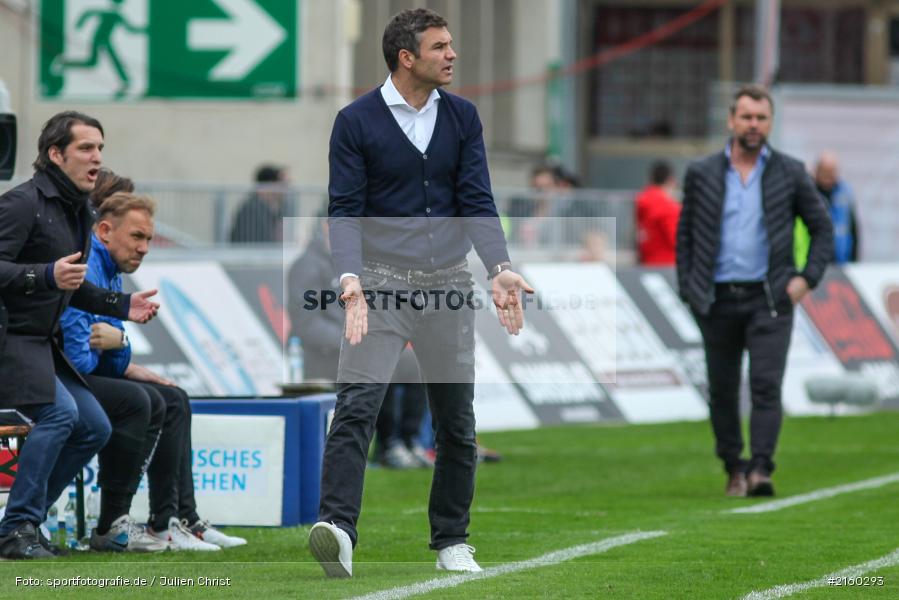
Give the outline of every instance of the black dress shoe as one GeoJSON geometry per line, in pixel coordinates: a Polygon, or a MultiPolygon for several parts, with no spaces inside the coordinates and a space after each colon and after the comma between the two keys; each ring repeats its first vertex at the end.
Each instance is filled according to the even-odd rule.
{"type": "Polygon", "coordinates": [[[54,559],[55,555],[44,548],[34,525],[26,522],[6,536],[0,539],[0,557],[9,560],[38,559],[54,559]]]}
{"type": "Polygon", "coordinates": [[[747,477],[748,488],[747,495],[754,497],[767,497],[774,496],[774,488],[771,476],[761,470],[753,470],[747,477]]]}

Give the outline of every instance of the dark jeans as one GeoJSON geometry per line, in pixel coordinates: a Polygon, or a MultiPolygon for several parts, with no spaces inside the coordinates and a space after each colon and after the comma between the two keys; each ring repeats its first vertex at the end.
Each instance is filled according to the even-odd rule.
{"type": "Polygon", "coordinates": [[[186,519],[190,525],[199,519],[196,508],[191,460],[192,456],[191,427],[192,414],[188,395],[182,388],[148,383],[140,383],[149,394],[165,404],[166,408],[165,420],[161,436],[148,470],[149,497],[150,515],[148,523],[156,532],[167,529],[169,519],[174,516],[181,520],[186,519]]]}
{"type": "Polygon", "coordinates": [[[82,468],[106,443],[111,434],[110,422],[99,404],[89,390],[69,373],[62,371],[56,375],[56,395],[54,403],[22,406],[16,408],[36,423],[20,452],[15,481],[9,495],[5,516],[0,524],[0,536],[4,536],[28,521],[36,526],[45,520],[49,505],[56,500],[82,468]]]}
{"type": "Polygon", "coordinates": [[[793,311],[780,309],[776,316],[772,315],[762,286],[737,287],[726,285],[716,285],[716,299],[708,316],[695,315],[704,341],[709,385],[711,421],[716,441],[716,451],[727,472],[759,470],[769,474],[776,468],[773,459],[782,422],[781,388],[792,329],[793,311]],[[743,351],[749,352],[749,383],[751,395],[750,436],[751,458],[748,462],[741,457],[744,447],[739,409],[739,394],[743,351]]]}
{"type": "MultiPolygon", "coordinates": [[[[126,379],[88,375],[86,379],[90,387],[112,424],[112,436],[98,457],[99,467],[98,484],[104,494],[113,494],[129,502],[136,492],[158,442],[166,413],[166,407],[162,398],[150,395],[142,384],[126,379]]],[[[110,515],[115,518],[121,515],[110,515]]]]}
{"type": "MultiPolygon", "coordinates": [[[[437,549],[464,542],[468,538],[469,510],[473,498],[477,455],[473,406],[474,388],[474,310],[449,310],[444,303],[438,309],[433,303],[420,311],[406,304],[399,310],[368,309],[368,333],[359,345],[353,346],[343,339],[338,368],[337,404],[324,452],[319,519],[332,522],[346,531],[355,545],[357,538],[356,526],[361,507],[363,483],[367,455],[379,409],[403,348],[411,340],[420,367],[435,425],[436,459],[429,502],[429,517],[431,528],[430,548],[437,549]]],[[[415,287],[394,279],[362,275],[364,290],[405,290],[415,287]]],[[[466,295],[471,289],[470,275],[465,273],[457,283],[435,286],[445,290],[456,290],[466,295]]]]}

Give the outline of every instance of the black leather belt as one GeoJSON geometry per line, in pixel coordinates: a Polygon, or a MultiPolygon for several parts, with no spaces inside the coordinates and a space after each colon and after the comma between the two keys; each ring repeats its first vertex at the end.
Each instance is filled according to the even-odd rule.
{"type": "Polygon", "coordinates": [[[423,286],[430,286],[447,283],[458,279],[460,274],[467,273],[468,265],[467,260],[450,267],[428,271],[408,269],[403,269],[392,265],[371,261],[363,261],[363,268],[367,272],[400,280],[412,285],[423,286]]]}
{"type": "Polygon", "coordinates": [[[715,284],[716,292],[726,292],[732,294],[743,294],[758,291],[760,292],[764,290],[764,282],[760,281],[734,281],[730,282],[719,282],[715,284]]]}

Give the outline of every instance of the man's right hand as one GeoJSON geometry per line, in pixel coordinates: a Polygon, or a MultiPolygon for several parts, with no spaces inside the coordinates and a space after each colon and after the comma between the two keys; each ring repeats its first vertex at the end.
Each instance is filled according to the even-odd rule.
{"type": "Polygon", "coordinates": [[[131,380],[175,387],[175,382],[160,376],[147,368],[130,362],[124,373],[124,377],[131,380]]]}
{"type": "Polygon", "coordinates": [[[81,257],[81,251],[61,258],[54,263],[53,272],[56,287],[61,290],[75,290],[79,288],[85,277],[88,265],[77,262],[81,257]]]}
{"type": "Polygon", "coordinates": [[[346,315],[345,326],[345,336],[351,345],[358,345],[361,341],[363,336],[367,334],[367,304],[364,297],[361,283],[358,277],[348,276],[341,281],[343,292],[340,298],[345,304],[346,315]]]}

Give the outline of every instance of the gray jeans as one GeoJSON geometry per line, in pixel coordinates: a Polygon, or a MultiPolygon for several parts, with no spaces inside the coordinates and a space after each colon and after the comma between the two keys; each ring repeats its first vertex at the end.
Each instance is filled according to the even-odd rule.
{"type": "MultiPolygon", "coordinates": [[[[436,461],[430,494],[429,517],[431,528],[430,548],[438,550],[464,541],[468,538],[469,511],[473,496],[477,456],[473,405],[474,391],[474,310],[467,306],[453,311],[443,301],[438,305],[432,301],[422,309],[404,301],[398,309],[395,302],[396,292],[413,290],[417,287],[397,278],[365,271],[361,280],[364,290],[377,293],[369,305],[367,334],[359,345],[352,346],[344,339],[341,346],[338,370],[337,402],[324,453],[319,517],[321,521],[332,522],[348,533],[355,545],[357,538],[356,525],[360,511],[366,460],[378,413],[401,353],[408,342],[412,343],[426,388],[436,435],[436,461]],[[387,309],[383,308],[383,298],[388,298],[387,309]]],[[[451,293],[467,296],[472,292],[471,274],[463,272],[425,290],[431,299],[451,293]]]]}

